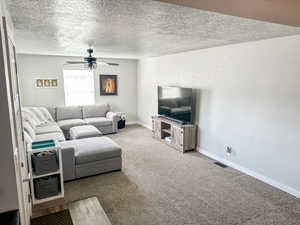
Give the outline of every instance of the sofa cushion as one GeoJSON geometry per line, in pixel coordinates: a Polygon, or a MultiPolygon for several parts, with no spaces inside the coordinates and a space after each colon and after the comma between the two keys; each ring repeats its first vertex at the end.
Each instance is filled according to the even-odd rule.
{"type": "Polygon", "coordinates": [[[22,111],[22,118],[24,122],[26,121],[27,122],[32,126],[30,127],[35,127],[38,123],[36,121],[32,120],[30,116],[27,112],[23,111],[23,108],[22,111]]]}
{"type": "Polygon", "coordinates": [[[92,125],[97,127],[100,126],[111,126],[112,124],[112,120],[110,120],[104,117],[97,117],[93,118],[85,118],[84,120],[87,124],[92,125]]]}
{"type": "Polygon", "coordinates": [[[31,137],[25,129],[24,132],[24,138],[25,144],[29,144],[33,142],[31,141],[33,141],[31,137]]]}
{"type": "Polygon", "coordinates": [[[29,109],[31,110],[42,123],[46,123],[48,122],[46,116],[44,115],[40,109],[40,107],[30,107],[29,109]]]}
{"type": "Polygon", "coordinates": [[[62,107],[57,107],[56,112],[57,121],[63,120],[78,119],[82,119],[82,110],[80,106],[64,106],[62,107]]]}
{"type": "Polygon", "coordinates": [[[107,137],[95,137],[93,138],[83,139],[83,142],[82,142],[76,146],[75,151],[75,158],[76,164],[82,164],[95,161],[103,160],[116,157],[120,157],[121,155],[121,147],[109,138],[107,137]]]}
{"type": "Polygon", "coordinates": [[[46,107],[39,107],[40,112],[42,113],[48,122],[55,122],[53,117],[50,113],[46,107]]]}
{"type": "Polygon", "coordinates": [[[82,108],[83,115],[83,118],[102,117],[105,117],[107,112],[111,109],[110,108],[108,104],[104,104],[100,105],[96,105],[84,106],[82,108]]]}
{"type": "Polygon", "coordinates": [[[57,122],[58,126],[63,130],[68,130],[73,127],[77,126],[86,125],[86,123],[81,119],[69,119],[67,120],[62,120],[57,122]]]}
{"type": "Polygon", "coordinates": [[[91,162],[103,160],[121,156],[121,147],[109,138],[107,137],[93,137],[91,138],[81,139],[68,141],[63,143],[63,147],[71,146],[74,147],[75,151],[75,160],[76,164],[83,164],[91,162]]]}
{"type": "Polygon", "coordinates": [[[65,138],[62,132],[59,132],[55,133],[48,133],[44,134],[36,135],[34,141],[39,141],[50,140],[65,141],[65,138]]]}
{"type": "Polygon", "coordinates": [[[31,139],[35,139],[36,134],[35,133],[34,129],[28,121],[24,121],[23,123],[24,131],[28,134],[31,139]]]}
{"type": "Polygon", "coordinates": [[[42,134],[49,133],[62,132],[62,131],[59,126],[55,123],[47,123],[49,124],[41,125],[34,128],[36,129],[34,129],[36,134],[42,134]]]}
{"type": "Polygon", "coordinates": [[[70,139],[80,139],[93,137],[97,137],[102,136],[102,134],[95,126],[89,125],[82,125],[84,126],[80,126],[72,127],[70,130],[70,139]]]}
{"type": "Polygon", "coordinates": [[[32,110],[31,111],[28,107],[24,107],[23,109],[22,107],[22,116],[24,120],[28,121],[31,125],[33,127],[37,126],[42,124],[43,122],[39,120],[39,119],[32,110]]]}

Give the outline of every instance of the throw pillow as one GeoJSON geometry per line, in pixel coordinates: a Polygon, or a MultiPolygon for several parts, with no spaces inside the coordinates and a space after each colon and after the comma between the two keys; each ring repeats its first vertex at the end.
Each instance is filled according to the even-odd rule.
{"type": "Polygon", "coordinates": [[[24,120],[30,123],[32,127],[35,127],[39,125],[40,123],[38,119],[39,118],[36,118],[35,114],[34,114],[26,108],[22,108],[22,116],[24,120]]]}
{"type": "Polygon", "coordinates": [[[41,112],[45,117],[47,121],[51,122],[55,122],[48,110],[44,107],[39,107],[39,108],[41,112]]]}
{"type": "Polygon", "coordinates": [[[40,110],[38,107],[33,107],[29,108],[36,116],[39,120],[40,121],[40,125],[41,124],[47,123],[47,119],[44,115],[40,110]]]}
{"type": "Polygon", "coordinates": [[[24,121],[23,126],[25,131],[27,132],[31,139],[35,139],[35,135],[36,137],[34,129],[32,128],[30,124],[26,121],[24,121]]]}

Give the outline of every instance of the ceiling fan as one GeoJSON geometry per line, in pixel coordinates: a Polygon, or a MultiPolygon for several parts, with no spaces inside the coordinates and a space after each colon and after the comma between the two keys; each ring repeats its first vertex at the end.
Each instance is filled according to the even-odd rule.
{"type": "Polygon", "coordinates": [[[119,66],[119,64],[115,63],[106,62],[102,61],[101,62],[97,62],[97,58],[92,56],[93,50],[94,49],[89,48],[87,51],[89,55],[88,57],[84,57],[84,60],[82,61],[67,61],[66,64],[83,64],[87,66],[90,70],[97,68],[97,63],[98,65],[115,66],[119,66]]]}

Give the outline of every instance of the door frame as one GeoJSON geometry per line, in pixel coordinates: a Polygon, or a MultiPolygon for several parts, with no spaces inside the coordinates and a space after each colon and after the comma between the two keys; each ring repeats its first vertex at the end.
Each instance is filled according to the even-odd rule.
{"type": "Polygon", "coordinates": [[[12,32],[8,29],[6,19],[4,16],[1,19],[1,24],[3,28],[3,32],[5,40],[6,59],[4,59],[6,63],[9,81],[8,89],[10,97],[11,105],[10,113],[11,115],[11,126],[13,142],[13,149],[16,180],[17,191],[18,195],[19,209],[21,225],[30,225],[31,209],[30,191],[29,187],[28,176],[28,170],[26,153],[26,149],[24,145],[23,128],[21,110],[21,105],[20,101],[18,79],[17,75],[16,62],[16,58],[15,47],[13,39],[12,32]]]}

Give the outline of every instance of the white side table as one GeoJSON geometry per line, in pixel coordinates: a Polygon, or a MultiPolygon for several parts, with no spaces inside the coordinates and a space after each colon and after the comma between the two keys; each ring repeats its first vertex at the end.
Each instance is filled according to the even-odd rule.
{"type": "Polygon", "coordinates": [[[44,148],[32,149],[31,144],[28,144],[27,151],[28,160],[30,176],[30,184],[32,192],[31,196],[33,205],[38,204],[65,197],[64,196],[64,185],[63,174],[62,161],[61,148],[58,142],[55,142],[55,146],[51,147],[44,148]],[[32,163],[32,154],[40,153],[46,151],[55,151],[57,152],[58,162],[58,170],[50,173],[48,173],[36,175],[33,170],[32,163]],[[58,195],[53,196],[41,199],[37,199],[35,196],[35,189],[34,180],[41,178],[45,178],[50,176],[54,176],[55,175],[59,177],[59,187],[60,191],[59,191],[58,195]]]}

